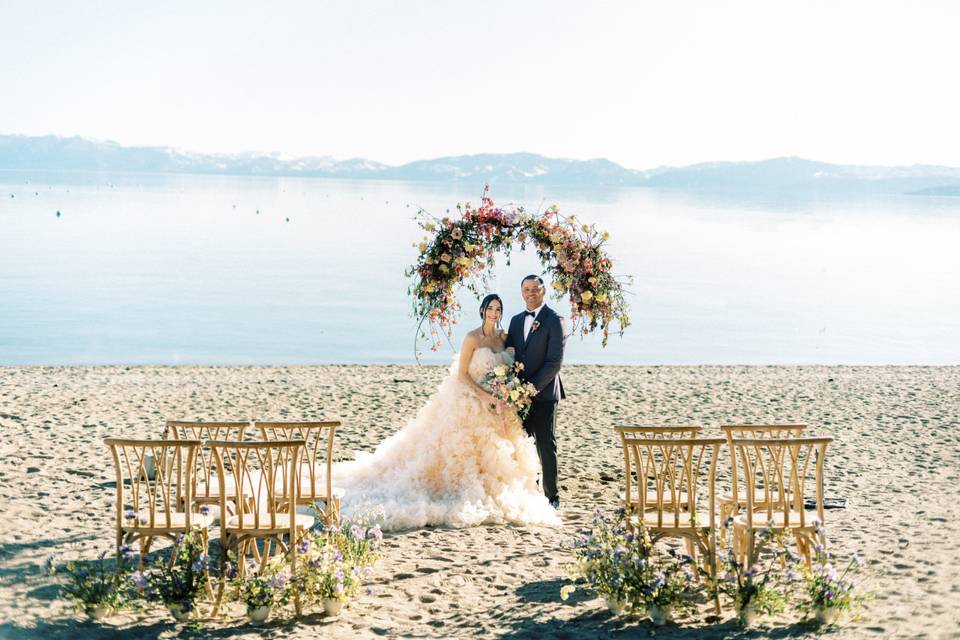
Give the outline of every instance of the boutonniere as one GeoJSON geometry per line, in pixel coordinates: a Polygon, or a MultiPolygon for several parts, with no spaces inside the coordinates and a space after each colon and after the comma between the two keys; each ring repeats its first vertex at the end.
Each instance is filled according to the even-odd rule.
{"type": "Polygon", "coordinates": [[[538,320],[534,320],[531,326],[530,333],[536,332],[540,326],[540,322],[538,320]]]}

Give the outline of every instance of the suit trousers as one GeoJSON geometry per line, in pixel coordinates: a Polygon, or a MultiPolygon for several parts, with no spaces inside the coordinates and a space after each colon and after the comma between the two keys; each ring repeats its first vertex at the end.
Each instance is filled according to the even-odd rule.
{"type": "Polygon", "coordinates": [[[524,429],[528,435],[534,437],[538,454],[541,462],[544,494],[549,500],[558,497],[557,474],[557,447],[555,433],[557,401],[533,401],[529,412],[523,422],[524,429]]]}

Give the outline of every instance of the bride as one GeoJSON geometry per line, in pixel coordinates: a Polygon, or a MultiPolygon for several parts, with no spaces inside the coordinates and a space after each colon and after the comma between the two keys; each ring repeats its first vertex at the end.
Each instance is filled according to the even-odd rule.
{"type": "Polygon", "coordinates": [[[485,523],[560,524],[560,520],[536,483],[540,466],[533,439],[527,436],[515,411],[487,391],[481,384],[486,374],[499,364],[513,365],[514,353],[504,348],[506,334],[499,327],[503,306],[499,295],[491,294],[484,298],[479,310],[483,325],[467,334],[447,377],[407,426],[385,439],[372,454],[360,452],[354,461],[334,465],[334,484],[345,489],[342,510],[345,517],[382,506],[385,516],[384,528],[399,529],[441,524],[461,527],[485,523]]]}

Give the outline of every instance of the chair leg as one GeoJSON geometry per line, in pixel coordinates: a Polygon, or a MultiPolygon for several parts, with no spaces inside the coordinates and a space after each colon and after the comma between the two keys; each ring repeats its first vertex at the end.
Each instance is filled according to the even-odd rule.
{"type": "Polygon", "coordinates": [[[225,573],[225,566],[227,554],[227,549],[222,547],[221,552],[219,566],[219,574],[218,587],[215,601],[211,616],[212,618],[216,618],[219,612],[221,606],[225,588],[225,582],[226,578],[225,573]]]}

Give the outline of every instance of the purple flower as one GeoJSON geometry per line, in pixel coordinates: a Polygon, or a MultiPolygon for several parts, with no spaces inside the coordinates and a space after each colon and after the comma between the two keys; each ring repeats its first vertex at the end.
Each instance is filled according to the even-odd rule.
{"type": "Polygon", "coordinates": [[[148,581],[146,575],[140,571],[136,571],[131,576],[131,580],[136,587],[140,589],[146,589],[148,585],[148,581]]]}
{"type": "Polygon", "coordinates": [[[204,516],[208,515],[210,511],[209,505],[205,504],[201,504],[200,508],[199,509],[199,513],[204,516]]]}
{"type": "Polygon", "coordinates": [[[362,528],[356,525],[351,525],[351,535],[355,540],[360,541],[364,540],[366,537],[366,531],[362,528]]]}
{"type": "Polygon", "coordinates": [[[367,534],[368,538],[375,539],[378,541],[382,541],[383,537],[383,534],[379,524],[376,524],[368,530],[367,534]]]}
{"type": "Polygon", "coordinates": [[[225,573],[227,578],[231,580],[235,579],[239,573],[238,568],[231,562],[227,561],[225,564],[225,573]]]}
{"type": "Polygon", "coordinates": [[[308,539],[303,539],[297,546],[297,551],[301,554],[305,554],[309,549],[312,542],[308,539]]]}
{"type": "Polygon", "coordinates": [[[131,545],[126,544],[120,547],[120,553],[123,558],[127,560],[132,560],[137,554],[133,549],[131,545]]]}
{"type": "Polygon", "coordinates": [[[135,511],[131,509],[127,509],[124,513],[124,518],[127,520],[132,520],[138,515],[135,511]]]}
{"type": "Polygon", "coordinates": [[[282,589],[285,587],[287,580],[283,575],[278,574],[270,577],[269,582],[270,587],[276,590],[282,589]]]}

